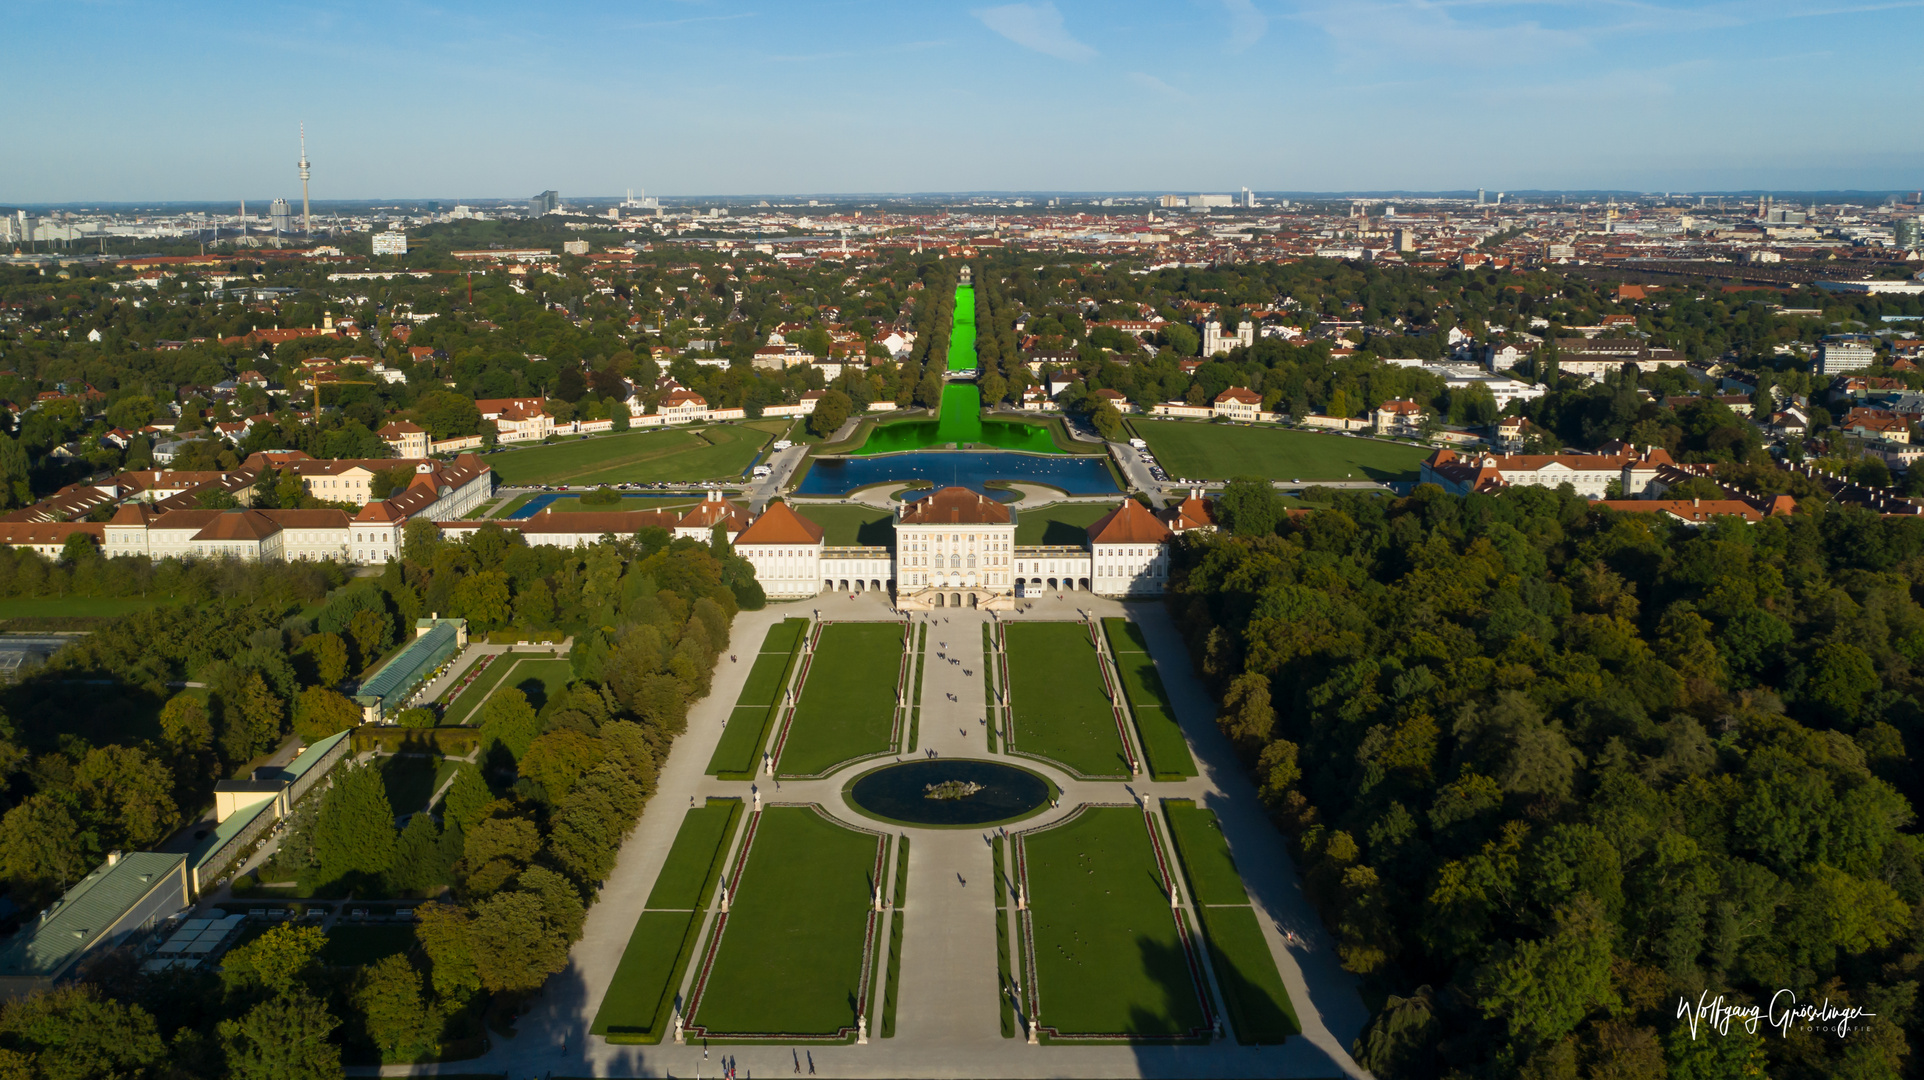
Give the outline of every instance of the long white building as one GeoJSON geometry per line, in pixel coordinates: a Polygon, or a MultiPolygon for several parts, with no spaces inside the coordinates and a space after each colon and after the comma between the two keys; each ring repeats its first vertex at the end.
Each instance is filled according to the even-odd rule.
{"type": "Polygon", "coordinates": [[[754,566],[765,593],[772,599],[798,599],[829,592],[892,591],[899,609],[918,610],[959,607],[1009,610],[1019,597],[1082,590],[1113,597],[1161,594],[1168,586],[1169,542],[1182,531],[1215,528],[1212,507],[1197,494],[1159,516],[1131,498],[1089,527],[1086,546],[1015,544],[1017,510],[970,489],[949,486],[899,508],[891,547],[830,547],[822,527],[783,502],[775,502],[735,538],[734,550],[754,566]]]}

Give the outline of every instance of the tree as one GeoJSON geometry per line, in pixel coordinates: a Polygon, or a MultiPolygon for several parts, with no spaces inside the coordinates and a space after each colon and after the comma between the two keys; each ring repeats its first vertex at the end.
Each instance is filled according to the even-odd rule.
{"type": "Polygon", "coordinates": [[[213,729],[203,699],[190,692],[183,692],[169,699],[160,714],[159,722],[165,742],[178,754],[199,754],[211,749],[213,741],[213,729]]]}
{"type": "Polygon", "coordinates": [[[391,643],[393,631],[392,621],[385,610],[377,611],[371,608],[364,608],[354,613],[347,626],[348,634],[354,641],[358,657],[357,665],[364,670],[373,665],[391,643]]]}
{"type": "Polygon", "coordinates": [[[81,799],[88,820],[103,846],[115,849],[141,849],[158,841],[174,826],[179,814],[171,794],[175,779],[168,767],[150,756],[145,750],[114,745],[91,750],[74,771],[74,789],[81,799]]]}
{"type": "Polygon", "coordinates": [[[540,725],[535,712],[522,691],[513,687],[498,689],[483,706],[480,726],[484,744],[500,744],[518,761],[539,733],[540,725]]]}
{"type": "Polygon", "coordinates": [[[122,1080],[143,1076],[166,1060],[166,1046],[151,1015],[139,1007],[105,999],[90,985],[75,983],[10,1001],[0,1012],[0,1047],[14,1057],[12,1065],[31,1063],[30,1069],[14,1074],[39,1080],[122,1080]]]}
{"type": "Polygon", "coordinates": [[[430,813],[413,813],[397,840],[395,857],[387,874],[388,887],[393,891],[403,893],[424,893],[444,882],[447,867],[441,853],[441,834],[430,813]]]}
{"type": "Polygon", "coordinates": [[[1546,938],[1504,947],[1478,979],[1478,1005],[1487,1019],[1502,1020],[1525,1045],[1540,1045],[1558,1040],[1575,1027],[1591,1009],[1616,1001],[1610,982],[1611,927],[1591,898],[1581,894],[1575,904],[1558,912],[1553,932],[1546,938]]]}
{"type": "Polygon", "coordinates": [[[557,802],[565,797],[578,779],[599,764],[605,755],[601,741],[593,736],[570,730],[556,730],[539,736],[533,740],[519,762],[518,773],[540,783],[551,801],[557,802]]]}
{"type": "Polygon", "coordinates": [[[425,395],[417,403],[416,412],[423,427],[427,428],[433,438],[439,440],[477,434],[481,429],[481,414],[473,399],[460,394],[443,391],[436,391],[425,395]]]}
{"type": "Polygon", "coordinates": [[[224,957],[221,969],[222,980],[231,992],[272,997],[286,997],[305,992],[318,977],[319,958],[328,938],[319,927],[281,924],[272,927],[253,941],[233,949],[224,957]]]}
{"type": "Polygon", "coordinates": [[[343,765],[334,772],[331,786],[323,798],[315,836],[316,857],[324,873],[332,880],[351,875],[380,875],[392,865],[396,844],[393,809],[387,796],[380,771],[373,766],[343,765]]]}
{"type": "Polygon", "coordinates": [[[419,567],[428,567],[434,565],[436,553],[443,543],[439,528],[434,522],[422,517],[411,517],[403,527],[402,555],[405,561],[419,567]]]}
{"type": "Polygon", "coordinates": [[[489,570],[467,576],[455,587],[453,595],[453,610],[458,616],[466,619],[476,631],[484,631],[508,623],[510,616],[510,595],[507,575],[499,570],[489,570]]]}
{"type": "Polygon", "coordinates": [[[1104,440],[1113,442],[1122,433],[1122,421],[1120,413],[1113,404],[1103,399],[1090,414],[1091,422],[1104,440]]]}
{"type": "Polygon", "coordinates": [[[1175,322],[1168,322],[1162,325],[1160,332],[1163,340],[1178,357],[1199,355],[1201,339],[1196,330],[1186,324],[1175,322]]]}
{"type": "Polygon", "coordinates": [[[551,919],[543,899],[534,893],[510,890],[494,894],[474,905],[470,936],[476,970],[482,986],[492,992],[534,990],[566,965],[568,941],[551,919]]]}
{"type": "Polygon", "coordinates": [[[436,996],[444,1001],[463,1002],[481,987],[473,950],[471,934],[472,919],[467,911],[451,904],[433,903],[419,907],[415,934],[431,964],[431,977],[436,996]]]}
{"type": "Polygon", "coordinates": [[[845,393],[835,388],[824,392],[810,415],[807,426],[809,431],[816,436],[826,438],[835,433],[853,412],[853,403],[845,393]]]}
{"type": "Polygon", "coordinates": [[[353,995],[354,1003],[362,1013],[368,1035],[387,1057],[403,1057],[405,1051],[425,1052],[433,1048],[440,1026],[440,1018],[424,1001],[422,976],[405,955],[386,956],[362,971],[353,995]]]}
{"type": "Polygon", "coordinates": [[[312,656],[316,664],[318,684],[325,687],[335,687],[345,679],[348,671],[349,659],[346,644],[337,633],[318,633],[307,636],[301,643],[301,649],[312,656]]]}
{"type": "Polygon", "coordinates": [[[89,534],[82,532],[74,532],[68,536],[63,545],[59,561],[69,566],[75,566],[85,563],[96,561],[100,556],[97,544],[89,534]]]}
{"type": "Polygon", "coordinates": [[[303,691],[296,704],[294,730],[303,740],[312,743],[349,729],[359,724],[362,718],[361,709],[346,697],[324,686],[313,686],[303,691]]]}
{"type": "Polygon", "coordinates": [[[322,1001],[305,992],[290,996],[273,998],[256,1006],[240,1019],[221,1021],[218,1031],[227,1053],[229,1074],[234,1080],[336,1080],[344,1076],[338,1047],[329,1037],[339,1024],[322,1001]]]}
{"type": "Polygon", "coordinates": [[[224,703],[222,743],[229,760],[237,763],[247,761],[271,748],[280,735],[284,718],[284,704],[267,684],[259,671],[251,671],[242,681],[232,701],[224,703]]]}
{"type": "Polygon", "coordinates": [[[1257,672],[1247,672],[1233,679],[1224,700],[1224,710],[1217,720],[1225,732],[1244,752],[1259,752],[1272,736],[1275,724],[1275,715],[1268,678],[1257,672]]]}
{"type": "Polygon", "coordinates": [[[1231,532],[1239,538],[1272,535],[1284,516],[1284,507],[1269,480],[1254,476],[1240,476],[1232,479],[1226,484],[1217,501],[1217,511],[1231,532]]]}
{"type": "Polygon", "coordinates": [[[98,849],[94,833],[82,831],[68,802],[53,793],[42,792],[29,797],[0,818],[0,872],[16,891],[24,892],[22,907],[29,907],[34,899],[52,896],[81,877],[97,863],[98,849]]]}
{"type": "Polygon", "coordinates": [[[538,579],[521,590],[515,598],[515,618],[517,623],[533,629],[545,629],[552,623],[555,611],[552,591],[546,581],[538,579]]]}
{"type": "Polygon", "coordinates": [[[33,495],[30,484],[30,463],[27,452],[18,439],[10,438],[0,435],[0,508],[22,507],[32,503],[33,495]]]}
{"type": "Polygon", "coordinates": [[[494,799],[478,769],[470,767],[459,767],[445,800],[444,820],[450,825],[465,831],[471,829],[485,816],[487,807],[494,799]]]}

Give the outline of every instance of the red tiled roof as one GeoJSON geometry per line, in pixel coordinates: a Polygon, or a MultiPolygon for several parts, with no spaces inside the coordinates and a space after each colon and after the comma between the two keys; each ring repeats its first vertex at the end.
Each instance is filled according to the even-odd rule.
{"type": "Polygon", "coordinates": [[[826,533],[822,526],[798,514],[783,501],[770,502],[763,513],[736,537],[735,545],[812,545],[821,543],[826,533]]]}
{"type": "Polygon", "coordinates": [[[932,494],[908,504],[900,520],[902,524],[916,525],[981,524],[1007,524],[1013,520],[1009,508],[1003,504],[965,487],[953,486],[937,490],[932,494]]]}
{"type": "Polygon", "coordinates": [[[1125,499],[1120,506],[1088,527],[1091,544],[1144,544],[1164,542],[1170,534],[1168,527],[1143,505],[1132,498],[1125,499]]]}

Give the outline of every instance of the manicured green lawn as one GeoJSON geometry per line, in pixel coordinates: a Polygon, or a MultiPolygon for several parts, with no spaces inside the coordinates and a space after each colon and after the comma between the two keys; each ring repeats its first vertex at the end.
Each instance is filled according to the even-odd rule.
{"type": "Polygon", "coordinates": [[[176,596],[161,596],[118,598],[82,597],[78,596],[0,599],[0,619],[40,617],[112,617],[175,602],[176,596]]]}
{"type": "Polygon", "coordinates": [[[666,1011],[661,1006],[675,992],[677,977],[685,968],[684,945],[700,913],[697,911],[643,911],[636,924],[591,1027],[591,1033],[628,1041],[658,1043],[665,1033],[656,1023],[666,1011]]]}
{"type": "Polygon", "coordinates": [[[1155,779],[1175,779],[1198,775],[1198,770],[1151,657],[1146,650],[1146,640],[1137,626],[1130,620],[1112,617],[1103,619],[1104,630],[1118,670],[1125,698],[1129,703],[1142,745],[1148,770],[1155,779]]]}
{"type": "Polygon", "coordinates": [[[1213,968],[1225,1000],[1224,1005],[1240,1044],[1279,1044],[1302,1029],[1253,909],[1244,905],[1200,908],[1213,968]]]}
{"type": "Polygon", "coordinates": [[[364,967],[387,956],[410,951],[417,944],[413,928],[410,924],[349,924],[337,925],[327,933],[327,940],[322,952],[323,964],[339,967],[364,967]]]}
{"type": "Polygon", "coordinates": [[[526,657],[508,652],[497,657],[486,671],[458,697],[448,709],[441,722],[445,726],[479,723],[480,709],[487,698],[503,685],[521,689],[537,710],[558,695],[574,677],[571,662],[565,659],[526,657]]]}
{"type": "Polygon", "coordinates": [[[1240,475],[1256,475],[1278,480],[1412,480],[1418,477],[1418,466],[1431,452],[1426,448],[1330,433],[1166,420],[1133,420],[1133,424],[1169,476],[1219,481],[1240,475]]]}
{"type": "Polygon", "coordinates": [[[800,501],[794,505],[800,514],[825,528],[825,544],[835,546],[890,546],[893,538],[893,512],[860,505],[813,505],[800,501]]]}
{"type": "Polygon", "coordinates": [[[1203,1010],[1160,877],[1144,815],[1133,807],[1090,807],[1065,825],[1023,837],[1039,997],[1038,1021],[1065,1034],[1132,1036],[1183,1036],[1204,1025],[1203,1010]]]}
{"type": "Polygon", "coordinates": [[[1066,622],[1012,622],[1005,625],[1008,660],[1014,750],[1060,763],[1084,776],[1127,778],[1129,770],[1088,630],[1082,624],[1066,622]]]}
{"type": "Polygon", "coordinates": [[[1034,509],[1017,508],[1017,525],[1014,543],[1022,545],[1086,545],[1088,541],[1087,527],[1116,508],[1114,504],[1080,503],[1058,503],[1034,509]]]}
{"type": "Polygon", "coordinates": [[[768,431],[744,425],[719,425],[696,429],[678,428],[644,431],[571,440],[490,455],[484,459],[505,485],[691,481],[740,476],[771,437],[768,431]]]}
{"type": "Polygon", "coordinates": [[[720,861],[730,838],[741,807],[740,800],[710,798],[706,805],[688,810],[645,906],[650,909],[693,909],[702,906],[710,885],[720,874],[720,861]]]}
{"type": "Polygon", "coordinates": [[[1188,800],[1163,800],[1163,808],[1194,902],[1203,905],[1248,905],[1249,899],[1215,813],[1188,800]]]}
{"type": "Polygon", "coordinates": [[[770,719],[779,704],[780,691],[789,669],[794,651],[808,622],[802,619],[788,619],[769,627],[760,652],[752,657],[753,666],[707,767],[707,772],[735,779],[749,779],[757,768],[764,749],[770,719]]]}
{"type": "Polygon", "coordinates": [[[830,624],[823,632],[776,768],[784,775],[816,775],[853,758],[890,751],[897,697],[897,680],[905,645],[902,624],[894,622],[843,622],[830,624]]]}
{"type": "Polygon", "coordinates": [[[764,811],[709,976],[693,1019],[714,1034],[829,1034],[855,1025],[874,869],[882,838],[840,827],[809,807],[774,806],[764,811]]]}

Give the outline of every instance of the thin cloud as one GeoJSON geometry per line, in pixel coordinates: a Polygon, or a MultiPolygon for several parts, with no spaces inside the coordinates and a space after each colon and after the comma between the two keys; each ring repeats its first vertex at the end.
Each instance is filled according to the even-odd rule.
{"type": "Polygon", "coordinates": [[[753,17],[753,12],[720,15],[695,16],[676,19],[627,24],[629,29],[650,29],[669,28],[702,23],[730,21],[753,17]]]}
{"type": "Polygon", "coordinates": [[[1065,28],[1062,15],[1052,1],[1038,4],[1018,3],[972,11],[973,15],[988,28],[1020,46],[1062,59],[1080,62],[1089,60],[1097,54],[1095,49],[1075,39],[1065,28]]]}
{"type": "Polygon", "coordinates": [[[1132,71],[1128,74],[1128,78],[1139,86],[1177,100],[1189,100],[1189,95],[1154,76],[1141,72],[1132,71]]]}
{"type": "Polygon", "coordinates": [[[1240,53],[1256,43],[1266,33],[1268,22],[1267,17],[1257,10],[1251,0],[1223,0],[1223,5],[1229,15],[1230,27],[1230,38],[1225,47],[1230,53],[1240,53]]]}

